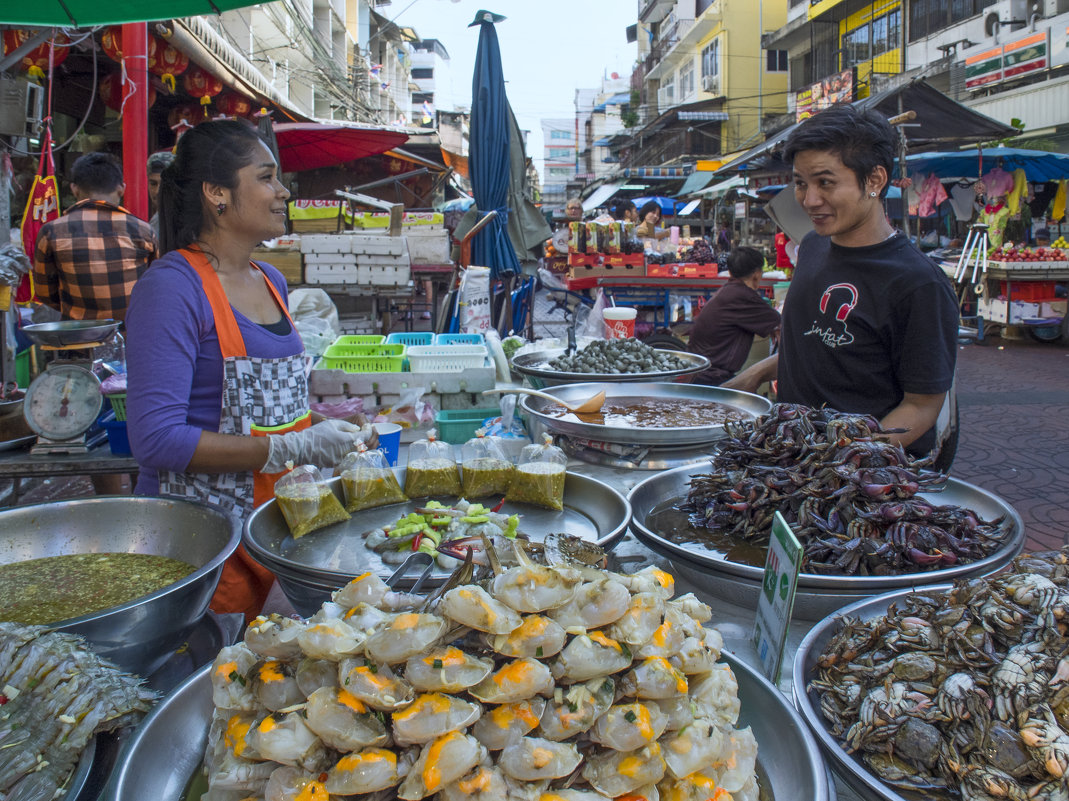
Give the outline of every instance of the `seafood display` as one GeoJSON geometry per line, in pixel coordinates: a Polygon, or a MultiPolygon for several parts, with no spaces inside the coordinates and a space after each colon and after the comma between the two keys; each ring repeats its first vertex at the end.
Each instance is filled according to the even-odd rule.
{"type": "Polygon", "coordinates": [[[541,410],[546,415],[554,418],[619,428],[676,428],[721,425],[727,421],[751,419],[748,413],[731,405],[714,401],[703,401],[686,398],[657,398],[634,396],[616,396],[605,400],[600,411],[590,414],[576,414],[561,406],[548,406],[541,410]]]}
{"type": "Polygon", "coordinates": [[[1065,801],[1069,793],[1069,546],[1060,551],[1025,555],[1014,560],[1011,571],[991,579],[962,580],[947,591],[909,594],[888,606],[886,614],[867,620],[846,616],[817,659],[808,689],[835,738],[887,784],[931,798],[960,797],[969,801],[1012,799],[1019,801],[1065,801]]]}
{"type": "Polygon", "coordinates": [[[563,372],[609,375],[620,374],[639,374],[688,369],[691,364],[666,351],[659,351],[633,338],[608,340],[594,340],[573,355],[564,354],[549,362],[549,368],[563,372]]]}
{"type": "Polygon", "coordinates": [[[1011,533],[1003,518],[985,522],[971,509],[948,505],[936,505],[917,495],[939,491],[946,477],[924,469],[928,462],[911,459],[900,446],[891,444],[875,418],[788,404],[776,404],[768,414],[754,422],[726,423],[727,437],[713,458],[710,474],[694,476],[685,502],[679,507],[697,530],[712,529],[752,545],[767,546],[774,513],[780,510],[804,546],[802,572],[830,575],[894,575],[934,570],[981,559],[996,551],[1011,533]]]}
{"type": "Polygon", "coordinates": [[[89,650],[80,637],[37,627],[0,622],[0,796],[7,801],[47,801],[58,795],[91,738],[98,733],[135,724],[156,699],[155,693],[142,686],[141,678],[121,671],[89,650]]]}
{"type": "Polygon", "coordinates": [[[308,621],[274,616],[253,620],[242,643],[222,650],[211,669],[214,711],[204,763],[210,798],[325,799],[332,796],[380,793],[408,801],[427,798],[595,801],[604,797],[758,800],[757,743],[749,728],[736,729],[740,707],[737,682],[729,666],[718,661],[723,639],[715,630],[703,628],[712,611],[691,595],[674,598],[674,578],[653,567],[625,576],[568,558],[562,548],[543,547],[537,561],[518,540],[496,545],[485,540],[482,554],[492,569],[476,569],[472,556],[430,598],[394,592],[372,572],[360,576],[341,589],[308,621]]]}
{"type": "Polygon", "coordinates": [[[447,542],[485,536],[492,539],[503,538],[516,538],[520,516],[499,513],[480,504],[462,499],[452,506],[446,506],[436,501],[432,501],[399,519],[394,525],[372,530],[366,535],[367,545],[382,556],[383,563],[400,565],[413,552],[422,551],[436,557],[440,566],[450,569],[456,567],[457,561],[438,549],[447,542]]]}

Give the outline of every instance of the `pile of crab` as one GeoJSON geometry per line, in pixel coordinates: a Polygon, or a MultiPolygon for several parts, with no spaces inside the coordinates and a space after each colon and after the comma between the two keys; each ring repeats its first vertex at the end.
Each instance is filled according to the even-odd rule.
{"type": "Polygon", "coordinates": [[[802,571],[830,575],[886,575],[928,571],[976,561],[996,551],[1009,532],[1002,519],[983,522],[973,510],[951,505],[935,505],[917,496],[919,492],[939,492],[946,480],[944,475],[924,469],[929,461],[911,459],[900,446],[887,441],[888,434],[874,418],[788,404],[776,404],[768,414],[752,422],[728,422],[709,474],[692,477],[688,496],[679,509],[689,513],[691,524],[759,545],[767,544],[775,511],[782,513],[804,547],[802,571]]]}
{"type": "Polygon", "coordinates": [[[1015,560],[1011,571],[996,578],[959,581],[949,592],[912,594],[898,606],[891,603],[885,616],[865,621],[843,616],[842,626],[818,659],[817,676],[808,686],[819,695],[820,710],[847,751],[857,754],[884,782],[929,796],[960,796],[967,801],[1067,801],[1069,795],[1069,551],[1024,555],[1015,560]]]}
{"type": "Polygon", "coordinates": [[[273,616],[254,619],[240,644],[221,650],[212,669],[214,714],[205,761],[210,801],[253,798],[268,801],[319,801],[353,795],[410,801],[433,797],[446,801],[596,801],[623,797],[648,801],[757,801],[756,742],[749,728],[737,729],[738,686],[730,668],[718,661],[722,640],[716,630],[703,628],[712,611],[691,595],[674,598],[674,578],[652,567],[627,576],[581,563],[543,565],[532,560],[521,542],[509,541],[501,557],[491,545],[485,552],[492,566],[476,572],[471,556],[431,598],[393,591],[373,573],[360,576],[338,591],[309,621],[273,616]]]}

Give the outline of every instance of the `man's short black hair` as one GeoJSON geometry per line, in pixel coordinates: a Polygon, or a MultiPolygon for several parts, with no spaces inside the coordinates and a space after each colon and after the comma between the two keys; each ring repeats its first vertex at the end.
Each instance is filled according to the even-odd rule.
{"type": "Polygon", "coordinates": [[[737,247],[730,252],[727,258],[727,267],[731,277],[738,279],[744,279],[756,272],[762,270],[766,260],[764,255],[756,249],[751,247],[737,247]]]}
{"type": "Polygon", "coordinates": [[[123,174],[121,166],[117,159],[108,153],[96,152],[83,155],[74,162],[70,177],[71,183],[76,184],[83,192],[98,193],[110,193],[120,188],[123,183],[123,174]]]}
{"type": "MultiPolygon", "coordinates": [[[[807,151],[829,152],[839,156],[845,166],[855,173],[860,187],[864,189],[868,178],[876,167],[884,166],[889,179],[892,174],[896,148],[896,135],[893,128],[882,114],[872,109],[861,111],[849,104],[839,104],[831,107],[803,121],[789,136],[783,150],[784,159],[792,164],[799,153],[807,151]]],[[[891,183],[888,179],[880,196],[885,197],[891,183]]]]}

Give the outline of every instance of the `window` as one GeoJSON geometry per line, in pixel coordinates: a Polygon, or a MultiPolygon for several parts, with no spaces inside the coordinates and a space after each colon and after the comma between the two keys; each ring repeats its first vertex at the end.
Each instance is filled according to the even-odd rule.
{"type": "Polygon", "coordinates": [[[771,72],[788,72],[788,50],[766,50],[766,71],[771,72]]]}
{"type": "Polygon", "coordinates": [[[702,77],[719,75],[720,68],[719,38],[714,40],[702,50],[702,77]]]}
{"type": "Polygon", "coordinates": [[[413,104],[421,104],[425,102],[432,104],[434,103],[434,92],[414,92],[412,95],[412,100],[413,104]]]}
{"type": "Polygon", "coordinates": [[[842,38],[841,44],[843,69],[849,68],[896,49],[900,46],[901,26],[901,12],[897,9],[846,33],[842,38]]]}
{"type": "Polygon", "coordinates": [[[692,61],[679,70],[679,98],[681,102],[693,94],[695,86],[694,66],[692,61]]]}
{"type": "Polygon", "coordinates": [[[564,130],[552,130],[550,133],[551,140],[572,140],[574,137],[573,132],[564,130]]]}
{"type": "Polygon", "coordinates": [[[573,148],[551,147],[548,150],[548,158],[555,159],[562,159],[566,160],[574,157],[575,152],[573,148]]]}
{"type": "Polygon", "coordinates": [[[842,66],[844,69],[871,59],[871,25],[867,23],[847,33],[842,37],[841,45],[843,54],[843,62],[842,66]]]}
{"type": "Polygon", "coordinates": [[[878,18],[873,22],[872,47],[874,56],[889,52],[901,46],[901,11],[897,9],[878,18]]]}
{"type": "Polygon", "coordinates": [[[659,104],[666,107],[670,107],[675,105],[675,74],[663,81],[658,93],[659,104]]]}
{"type": "Polygon", "coordinates": [[[571,178],[574,174],[574,168],[566,167],[548,167],[547,172],[548,176],[558,178],[571,178]]]}
{"type": "Polygon", "coordinates": [[[434,76],[434,68],[419,67],[421,68],[413,68],[411,72],[411,77],[414,79],[432,79],[434,76]]]}
{"type": "Polygon", "coordinates": [[[911,42],[928,36],[946,28],[955,23],[980,14],[988,7],[995,4],[998,0],[913,0],[909,8],[909,24],[908,35],[911,42]]]}

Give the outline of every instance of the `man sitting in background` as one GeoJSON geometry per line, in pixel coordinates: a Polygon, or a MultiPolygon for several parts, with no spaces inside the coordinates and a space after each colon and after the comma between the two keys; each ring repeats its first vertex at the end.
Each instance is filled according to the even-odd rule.
{"type": "Polygon", "coordinates": [[[158,211],[158,199],[160,188],[162,172],[174,162],[175,156],[171,151],[166,150],[151,154],[147,161],[147,182],[151,215],[149,223],[158,239],[159,234],[158,211]]]}
{"type": "Polygon", "coordinates": [[[780,314],[757,292],[765,262],[764,256],[752,247],[737,247],[727,257],[727,268],[731,276],[724,287],[718,290],[700,313],[690,334],[689,351],[709,358],[710,367],[695,376],[692,383],[718,385],[732,378],[745,363],[755,336],[769,336],[780,327],[780,314]]]}

